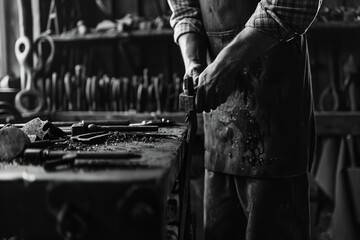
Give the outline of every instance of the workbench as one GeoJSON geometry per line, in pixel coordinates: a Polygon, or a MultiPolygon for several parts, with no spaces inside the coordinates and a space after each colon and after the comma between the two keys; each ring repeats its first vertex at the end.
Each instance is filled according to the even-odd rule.
{"type": "Polygon", "coordinates": [[[166,239],[167,211],[167,202],[175,186],[181,185],[180,174],[184,162],[186,145],[186,126],[181,124],[174,127],[160,128],[157,134],[168,135],[163,140],[156,142],[128,142],[110,146],[111,151],[127,151],[141,154],[140,158],[131,161],[135,163],[123,168],[87,170],[79,169],[75,170],[71,169],[47,173],[41,165],[0,164],[0,190],[2,194],[0,201],[0,233],[5,236],[21,235],[26,239],[153,239],[159,240],[166,239]]]}

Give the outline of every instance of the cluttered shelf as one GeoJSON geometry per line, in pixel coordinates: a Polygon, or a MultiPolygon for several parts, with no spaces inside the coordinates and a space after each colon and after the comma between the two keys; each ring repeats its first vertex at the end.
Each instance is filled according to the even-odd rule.
{"type": "Polygon", "coordinates": [[[62,43],[87,42],[95,42],[100,41],[102,42],[107,40],[138,39],[161,38],[171,38],[173,34],[173,30],[169,29],[159,29],[161,30],[154,29],[149,30],[137,30],[126,32],[100,32],[88,33],[83,35],[75,34],[69,34],[53,35],[51,36],[54,42],[62,43]]]}

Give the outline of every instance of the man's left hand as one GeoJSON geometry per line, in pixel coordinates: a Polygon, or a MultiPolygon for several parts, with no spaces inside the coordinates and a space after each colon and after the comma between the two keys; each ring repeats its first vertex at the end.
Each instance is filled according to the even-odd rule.
{"type": "Polygon", "coordinates": [[[210,112],[210,110],[213,110],[226,101],[228,97],[233,90],[235,86],[235,75],[237,71],[233,68],[234,63],[232,64],[228,64],[223,61],[216,59],[214,62],[207,66],[207,68],[200,74],[199,79],[199,83],[197,88],[196,101],[196,106],[197,112],[210,112]]]}

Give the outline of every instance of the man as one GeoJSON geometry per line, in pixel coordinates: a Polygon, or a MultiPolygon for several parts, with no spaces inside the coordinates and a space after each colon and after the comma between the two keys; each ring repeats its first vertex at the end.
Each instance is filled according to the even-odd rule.
{"type": "Polygon", "coordinates": [[[191,76],[198,84],[197,88],[196,105],[198,113],[204,111],[205,155],[204,229],[205,239],[290,240],[294,239],[309,240],[309,204],[307,170],[314,145],[314,129],[311,81],[306,39],[304,34],[314,20],[321,4],[320,0],[167,0],[173,13],[171,19],[175,40],[180,46],[186,70],[185,76],[191,76]]]}

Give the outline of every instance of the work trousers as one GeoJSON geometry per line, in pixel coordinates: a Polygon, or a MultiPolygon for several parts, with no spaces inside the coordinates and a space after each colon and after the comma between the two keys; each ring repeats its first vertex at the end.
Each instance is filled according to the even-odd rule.
{"type": "Polygon", "coordinates": [[[306,173],[300,176],[281,178],[252,178],[235,176],[206,170],[205,175],[204,206],[204,234],[205,240],[310,240],[310,225],[308,177],[306,173]]]}

